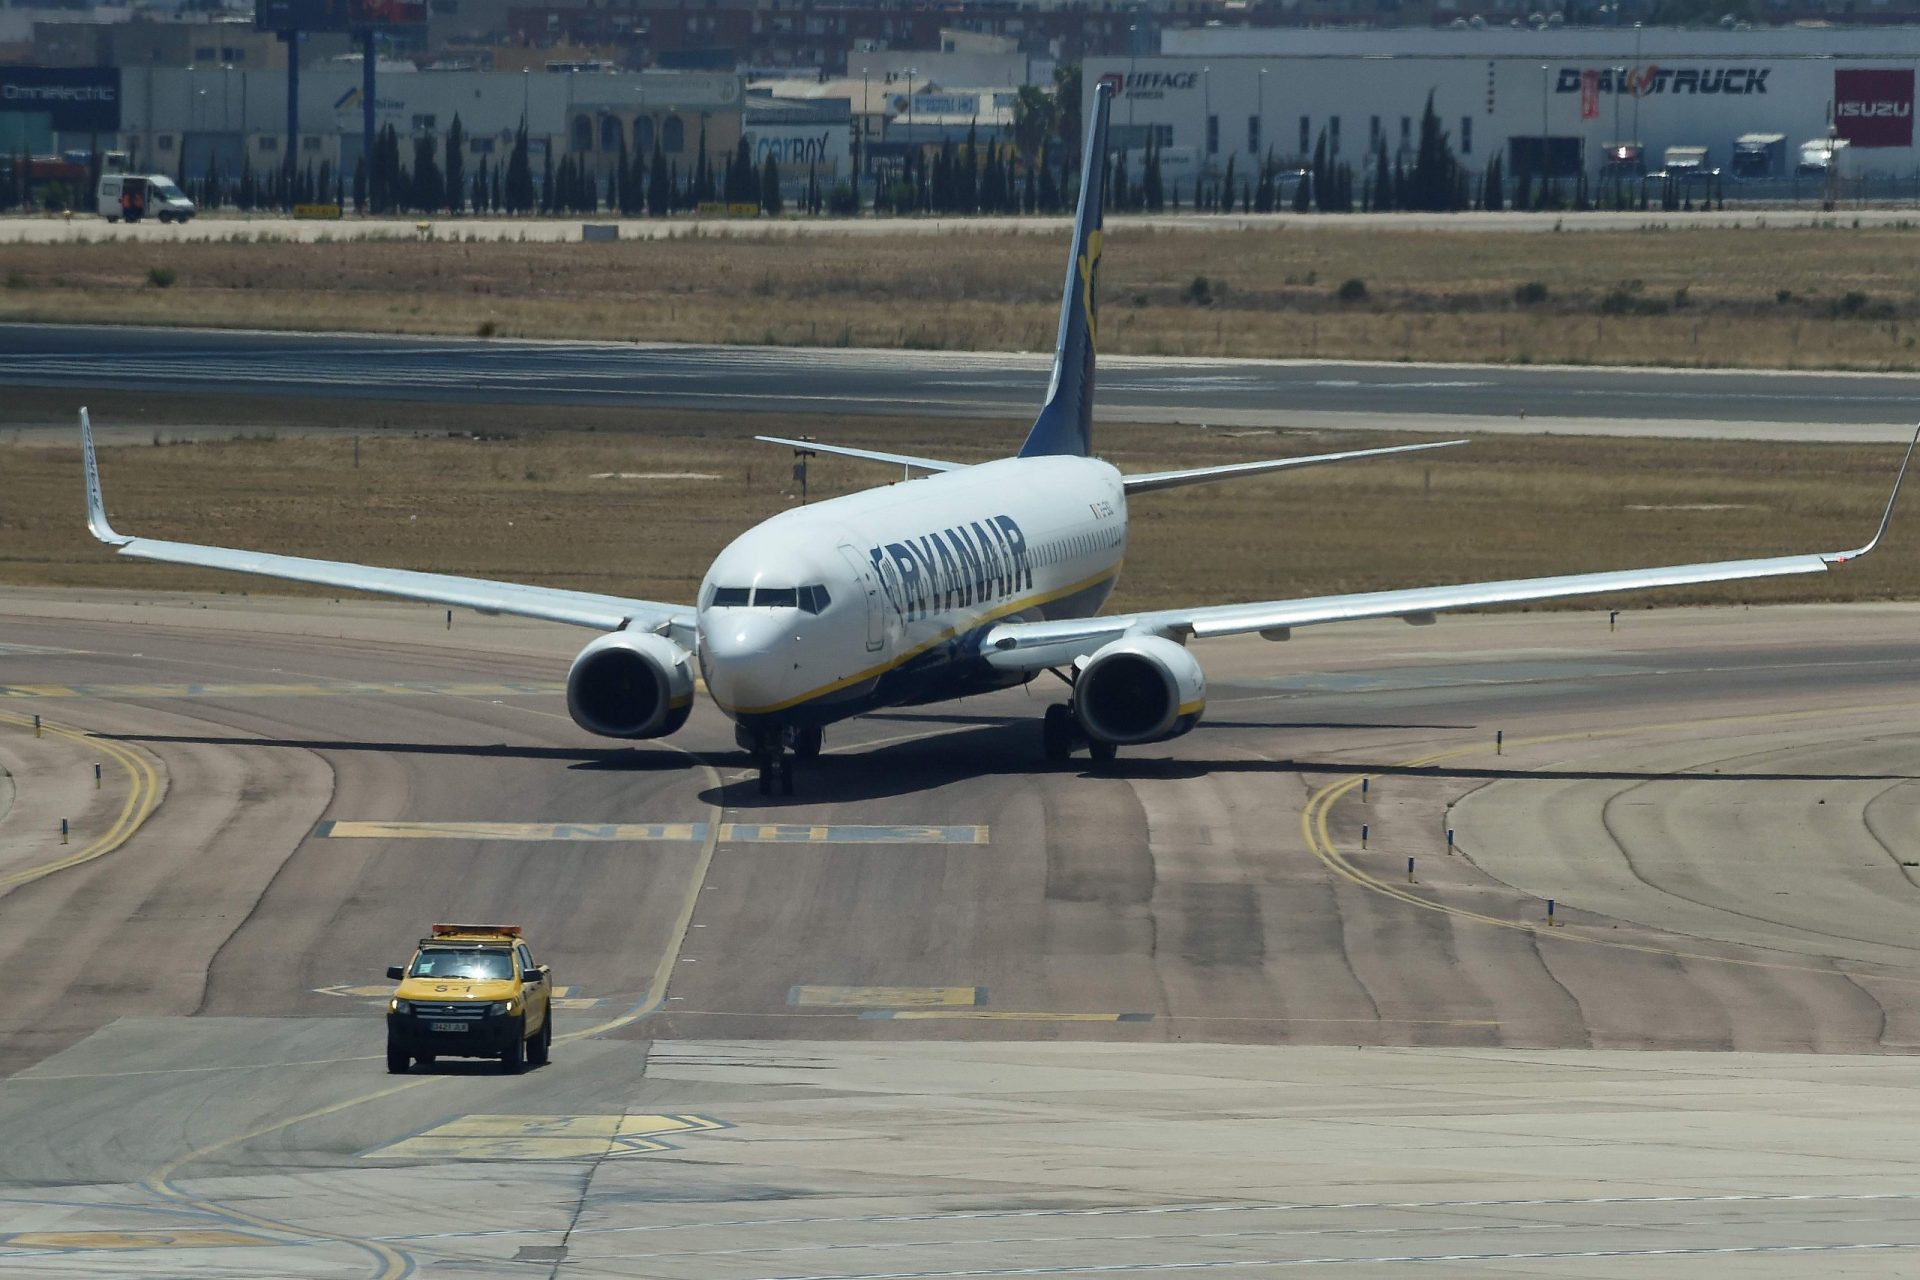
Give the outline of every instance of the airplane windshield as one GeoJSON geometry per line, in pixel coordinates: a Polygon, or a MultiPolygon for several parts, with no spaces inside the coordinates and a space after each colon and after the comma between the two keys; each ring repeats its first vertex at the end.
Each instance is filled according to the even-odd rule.
{"type": "Polygon", "coordinates": [[[775,587],[763,586],[756,588],[718,586],[713,589],[708,601],[708,607],[798,608],[813,615],[823,612],[831,600],[825,585],[813,584],[799,587],[775,587]]]}

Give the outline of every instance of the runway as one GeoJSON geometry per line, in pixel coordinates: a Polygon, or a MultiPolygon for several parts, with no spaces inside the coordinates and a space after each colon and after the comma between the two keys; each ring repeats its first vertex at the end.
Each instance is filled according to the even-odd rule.
{"type": "MultiPolygon", "coordinates": [[[[1045,394],[1049,358],[1036,354],[718,347],[18,325],[0,325],[0,386],[275,395],[359,400],[571,405],[995,418],[1029,416],[1045,394]]],[[[1892,443],[1907,440],[1920,405],[1920,379],[1912,375],[1339,363],[1105,356],[1100,377],[1100,417],[1112,421],[1181,422],[1244,427],[1311,426],[1436,431],[1513,431],[1892,443]]]]}
{"type": "Polygon", "coordinates": [[[560,680],[582,632],[394,605],[11,590],[0,594],[0,766],[13,781],[0,825],[0,953],[11,977],[0,1040],[0,1271],[31,1276],[588,1274],[685,1277],[1051,1275],[1168,1270],[1606,1276],[1905,1272],[1920,1248],[1912,1133],[1920,953],[1911,931],[1920,849],[1913,606],[1674,611],[1458,618],[1418,632],[1393,622],[1208,646],[1209,723],[1180,741],[1126,753],[1112,776],[1040,767],[1038,689],[840,726],[793,799],[761,798],[710,706],[678,737],[631,751],[586,737],[566,720],[560,680]],[[434,918],[513,918],[566,989],[553,1066],[511,1079],[470,1064],[390,1078],[379,1059],[382,974],[434,918]]]}

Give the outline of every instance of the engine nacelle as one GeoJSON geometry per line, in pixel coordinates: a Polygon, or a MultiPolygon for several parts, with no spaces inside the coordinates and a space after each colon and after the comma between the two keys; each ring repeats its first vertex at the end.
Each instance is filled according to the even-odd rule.
{"type": "Polygon", "coordinates": [[[566,686],[569,713],[577,725],[599,736],[631,739],[664,737],[683,727],[690,714],[694,695],[692,656],[687,650],[659,635],[646,632],[615,632],[596,639],[578,654],[569,671],[566,686]]]}
{"type": "Polygon", "coordinates": [[[1087,659],[1075,682],[1073,703],[1081,728],[1091,740],[1120,745],[1158,742],[1185,734],[1198,725],[1205,707],[1205,677],[1197,661],[1181,644],[1156,636],[1127,636],[1101,647],[1087,659]]]}

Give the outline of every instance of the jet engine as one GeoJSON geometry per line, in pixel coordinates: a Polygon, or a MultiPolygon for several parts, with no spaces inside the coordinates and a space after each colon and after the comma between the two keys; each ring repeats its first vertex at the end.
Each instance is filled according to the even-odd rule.
{"type": "Polygon", "coordinates": [[[1186,734],[1199,723],[1205,704],[1205,677],[1198,663],[1182,645],[1157,636],[1127,636],[1101,647],[1087,659],[1075,682],[1073,703],[1081,728],[1092,741],[1121,745],[1156,742],[1186,734]]]}
{"type": "Polygon", "coordinates": [[[569,714],[580,727],[603,737],[640,739],[668,736],[684,725],[691,711],[694,692],[692,657],[687,650],[658,634],[622,631],[604,635],[589,644],[574,660],[566,681],[569,714]]]}

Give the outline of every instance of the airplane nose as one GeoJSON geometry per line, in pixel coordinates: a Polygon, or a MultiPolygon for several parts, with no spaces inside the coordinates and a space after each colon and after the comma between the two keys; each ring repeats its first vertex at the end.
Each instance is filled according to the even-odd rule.
{"type": "Polygon", "coordinates": [[[711,696],[725,709],[752,710],[776,704],[783,699],[784,675],[793,665],[784,652],[792,644],[787,627],[776,617],[731,611],[710,617],[701,634],[707,657],[707,677],[711,696]]]}

